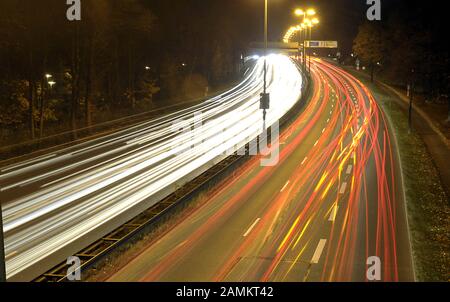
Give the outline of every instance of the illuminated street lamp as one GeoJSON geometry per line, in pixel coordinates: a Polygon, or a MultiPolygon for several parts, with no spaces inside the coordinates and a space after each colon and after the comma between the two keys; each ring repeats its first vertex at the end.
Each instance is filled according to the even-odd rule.
{"type": "Polygon", "coordinates": [[[48,83],[51,89],[52,87],[53,89],[53,86],[57,83],[54,81],[49,81],[48,83]]]}
{"type": "Polygon", "coordinates": [[[316,15],[316,11],[313,9],[308,9],[306,12],[306,13],[308,16],[312,16],[316,15]]]}
{"type": "MultiPolygon", "coordinates": [[[[306,31],[305,36],[305,41],[307,37],[308,32],[308,28],[310,29],[309,34],[310,32],[309,38],[311,41],[311,36],[312,26],[319,23],[319,21],[316,17],[311,20],[306,17],[310,16],[314,16],[316,15],[316,11],[314,9],[310,8],[306,10],[304,10],[299,8],[294,11],[295,15],[299,17],[303,17],[303,21],[302,26],[306,31]]],[[[306,41],[302,44],[304,45],[304,56],[303,60],[305,69],[306,69],[306,61],[307,57],[306,52],[306,41]]]]}
{"type": "Polygon", "coordinates": [[[295,15],[300,16],[304,16],[305,14],[305,12],[301,9],[296,9],[295,11],[295,15]]]}

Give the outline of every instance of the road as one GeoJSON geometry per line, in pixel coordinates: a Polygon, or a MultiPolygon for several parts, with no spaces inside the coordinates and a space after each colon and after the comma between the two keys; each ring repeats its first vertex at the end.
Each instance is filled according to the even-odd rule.
{"type": "MultiPolygon", "coordinates": [[[[259,96],[262,91],[264,59],[256,57],[246,73],[242,82],[230,90],[216,97],[209,99],[198,105],[131,127],[119,132],[9,166],[0,168],[0,200],[2,204],[5,239],[6,267],[8,281],[28,281],[33,279],[128,221],[176,190],[225,158],[229,150],[240,149],[263,132],[263,119],[259,104],[259,96]]],[[[266,126],[272,126],[299,101],[303,83],[300,72],[289,58],[281,55],[272,55],[267,58],[269,90],[277,106],[268,111],[266,126]]]]}
{"type": "Polygon", "coordinates": [[[385,116],[366,87],[352,76],[328,63],[317,58],[312,64],[313,96],[299,116],[280,136],[281,147],[279,164],[272,167],[262,167],[258,157],[254,157],[238,172],[238,176],[230,179],[200,207],[116,273],[107,281],[363,281],[367,281],[367,259],[373,256],[380,257],[381,281],[414,281],[414,276],[403,187],[397,147],[385,116]]]}

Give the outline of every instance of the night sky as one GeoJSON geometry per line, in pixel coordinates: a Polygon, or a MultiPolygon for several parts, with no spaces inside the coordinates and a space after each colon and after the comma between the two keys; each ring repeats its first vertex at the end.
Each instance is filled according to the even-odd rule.
{"type": "MultiPolygon", "coordinates": [[[[342,51],[349,53],[352,47],[352,42],[356,35],[360,24],[366,20],[366,12],[368,7],[365,0],[311,0],[307,1],[291,0],[269,0],[269,39],[273,41],[280,41],[289,27],[300,23],[301,18],[296,17],[293,12],[297,8],[307,8],[311,7],[316,9],[321,22],[320,26],[313,31],[313,39],[334,40],[338,40],[342,51]]],[[[264,0],[201,0],[200,5],[220,8],[220,15],[216,18],[225,18],[239,25],[237,28],[242,32],[243,40],[251,41],[262,40],[263,36],[263,18],[264,0]]],[[[196,0],[187,0],[181,3],[177,1],[157,0],[143,0],[147,2],[148,6],[159,15],[158,10],[170,11],[176,9],[174,6],[187,5],[199,5],[196,0]]],[[[401,0],[382,0],[382,5],[383,15],[385,16],[395,8],[401,2],[406,3],[411,1],[401,0]]]]}

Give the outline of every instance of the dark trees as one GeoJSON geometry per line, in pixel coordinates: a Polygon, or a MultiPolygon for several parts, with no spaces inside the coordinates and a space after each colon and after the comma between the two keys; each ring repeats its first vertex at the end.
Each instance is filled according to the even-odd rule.
{"type": "Polygon", "coordinates": [[[44,136],[62,130],[75,130],[83,126],[88,127],[97,122],[167,104],[166,100],[175,100],[204,94],[207,87],[232,79],[243,48],[242,25],[230,21],[229,16],[240,12],[223,13],[224,4],[220,1],[192,0],[188,1],[170,0],[143,1],[139,0],[82,0],[82,20],[70,22],[66,18],[66,1],[56,0],[26,1],[2,0],[0,5],[0,126],[3,134],[21,140],[26,138],[13,135],[14,129],[27,130],[31,139],[44,136]]]}
{"type": "Polygon", "coordinates": [[[384,48],[385,44],[383,38],[383,32],[380,26],[375,23],[365,23],[360,26],[358,34],[354,42],[353,49],[360,59],[368,64],[371,72],[371,81],[374,82],[374,75],[375,67],[382,61],[384,53],[384,48]]]}

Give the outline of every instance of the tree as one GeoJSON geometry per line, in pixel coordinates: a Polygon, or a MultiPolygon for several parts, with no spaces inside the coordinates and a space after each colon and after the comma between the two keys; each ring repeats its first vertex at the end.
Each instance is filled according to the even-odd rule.
{"type": "Polygon", "coordinates": [[[155,20],[154,16],[149,10],[145,10],[140,1],[136,0],[125,0],[123,1],[115,1],[112,5],[112,28],[117,39],[115,45],[117,47],[123,48],[124,54],[126,58],[127,72],[127,82],[126,95],[131,106],[134,110],[136,103],[136,82],[139,72],[143,70],[145,66],[137,66],[138,59],[142,59],[144,49],[140,41],[149,41],[150,37],[155,20]]]}
{"type": "Polygon", "coordinates": [[[365,23],[360,26],[358,34],[353,44],[353,50],[363,62],[368,63],[370,68],[371,74],[371,81],[374,82],[374,74],[375,68],[379,62],[383,61],[384,53],[384,41],[383,32],[381,28],[378,24],[370,22],[372,23],[365,23]]]}

